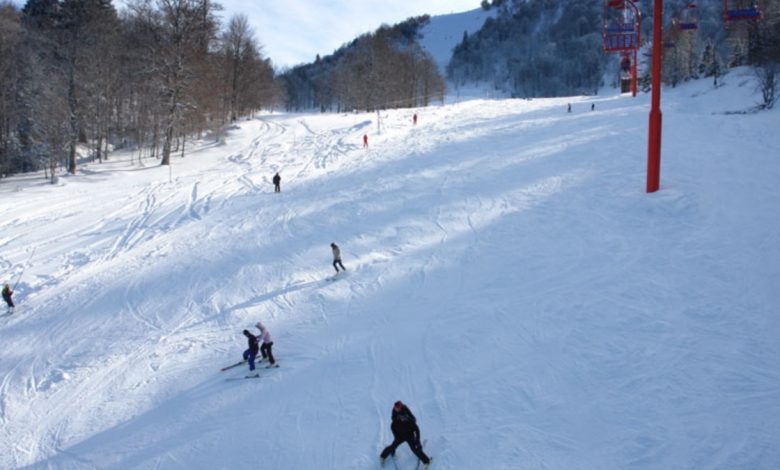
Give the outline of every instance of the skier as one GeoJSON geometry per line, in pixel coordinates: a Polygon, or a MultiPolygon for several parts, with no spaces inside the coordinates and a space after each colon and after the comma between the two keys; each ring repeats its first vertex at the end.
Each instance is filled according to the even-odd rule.
{"type": "Polygon", "coordinates": [[[15,307],[14,303],[12,299],[13,292],[9,284],[6,282],[2,291],[2,296],[3,300],[7,303],[7,313],[13,313],[15,307]]]}
{"type": "Polygon", "coordinates": [[[242,333],[247,337],[248,343],[248,349],[244,351],[243,356],[244,360],[248,361],[249,365],[249,370],[254,372],[255,368],[255,358],[257,355],[259,349],[258,346],[258,340],[256,336],[252,335],[249,331],[245,329],[242,333]]]}
{"type": "Polygon", "coordinates": [[[594,111],[595,109],[595,103],[592,103],[591,106],[591,111],[594,111]]]}
{"type": "Polygon", "coordinates": [[[275,188],[275,192],[277,193],[281,192],[280,186],[281,178],[278,172],[274,175],[273,179],[273,183],[275,188]]]}
{"type": "Polygon", "coordinates": [[[417,123],[417,114],[414,114],[413,117],[413,124],[416,125],[417,123]]]}
{"type": "Polygon", "coordinates": [[[342,263],[340,249],[335,243],[331,243],[330,247],[331,245],[334,260],[333,261],[333,266],[337,273],[339,273],[339,269],[338,266],[340,266],[342,270],[346,271],[346,269],[342,263]]]}
{"type": "Polygon", "coordinates": [[[262,344],[260,350],[262,357],[261,361],[267,359],[269,360],[270,364],[267,368],[278,367],[274,358],[272,351],[273,341],[269,332],[265,326],[262,322],[258,322],[256,326],[260,331],[260,339],[262,340],[262,344]]]}
{"type": "Polygon", "coordinates": [[[363,139],[363,147],[366,148],[368,147],[368,138],[367,134],[364,134],[363,139]]]}
{"type": "Polygon", "coordinates": [[[571,106],[570,102],[567,106],[567,112],[570,113],[571,113],[571,106]]]}
{"type": "Polygon", "coordinates": [[[412,451],[425,466],[430,465],[431,459],[424,452],[420,440],[420,431],[414,416],[407,406],[400,401],[396,401],[393,407],[391,418],[392,418],[391,428],[394,438],[393,442],[383,450],[380,456],[380,461],[383,464],[387,457],[394,454],[397,447],[405,441],[412,451]]]}

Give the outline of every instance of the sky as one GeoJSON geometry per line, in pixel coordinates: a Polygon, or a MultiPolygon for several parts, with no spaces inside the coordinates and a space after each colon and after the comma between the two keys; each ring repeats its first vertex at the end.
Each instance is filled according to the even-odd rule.
{"type": "Polygon", "coordinates": [[[360,35],[374,30],[384,23],[394,24],[410,17],[426,14],[437,15],[462,12],[479,8],[480,0],[430,0],[420,3],[403,0],[300,0],[247,2],[243,0],[222,0],[226,22],[231,14],[240,13],[247,15],[258,40],[263,46],[266,57],[270,58],[277,68],[292,66],[313,61],[317,54],[324,56],[360,35]]]}

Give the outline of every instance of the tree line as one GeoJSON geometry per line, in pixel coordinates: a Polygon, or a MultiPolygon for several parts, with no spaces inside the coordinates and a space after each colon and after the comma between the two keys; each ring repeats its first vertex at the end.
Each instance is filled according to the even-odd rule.
{"type": "Polygon", "coordinates": [[[516,97],[560,96],[595,93],[601,84],[606,67],[610,60],[601,50],[601,33],[603,0],[524,0],[520,1],[498,0],[485,1],[481,2],[483,9],[496,11],[494,17],[488,18],[482,28],[470,36],[464,32],[462,40],[456,47],[447,69],[447,76],[457,87],[476,82],[488,83],[497,90],[516,97]]]}
{"type": "Polygon", "coordinates": [[[0,174],[44,170],[53,177],[59,169],[76,173],[80,148],[90,148],[92,158],[102,161],[113,147],[126,146],[147,150],[148,154],[168,166],[175,151],[184,152],[185,137],[217,131],[238,117],[272,105],[278,96],[272,63],[263,56],[262,49],[244,15],[234,15],[224,27],[216,15],[222,7],[211,0],[131,0],[124,11],[118,13],[110,0],[30,0],[19,10],[9,2],[0,3],[0,174]]]}
{"type": "Polygon", "coordinates": [[[287,109],[291,111],[316,108],[325,111],[371,110],[392,108],[424,106],[435,100],[443,100],[446,89],[445,80],[432,58],[418,43],[419,29],[430,21],[429,15],[410,19],[394,26],[383,26],[374,32],[362,35],[324,58],[318,56],[313,63],[301,65],[288,70],[282,75],[287,101],[287,109]]]}

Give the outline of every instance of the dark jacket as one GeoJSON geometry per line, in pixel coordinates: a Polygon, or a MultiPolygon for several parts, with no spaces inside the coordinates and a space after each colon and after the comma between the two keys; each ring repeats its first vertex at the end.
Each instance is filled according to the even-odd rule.
{"type": "Polygon", "coordinates": [[[416,423],[416,419],[407,406],[403,405],[400,410],[392,409],[392,418],[391,429],[395,438],[406,439],[412,438],[415,440],[419,440],[419,428],[416,423]]]}
{"type": "Polygon", "coordinates": [[[255,355],[259,352],[259,348],[258,341],[257,337],[253,335],[250,333],[244,333],[247,337],[248,341],[248,347],[251,354],[255,355]]]}
{"type": "Polygon", "coordinates": [[[277,172],[273,178],[273,182],[275,185],[279,185],[281,180],[281,178],[279,174],[277,172]]]}

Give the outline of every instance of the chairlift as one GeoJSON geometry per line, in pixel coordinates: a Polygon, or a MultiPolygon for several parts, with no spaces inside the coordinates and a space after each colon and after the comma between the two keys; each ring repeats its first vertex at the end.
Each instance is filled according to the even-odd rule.
{"type": "Polygon", "coordinates": [[[641,44],[640,33],[641,12],[634,0],[604,0],[604,24],[602,34],[604,52],[620,52],[623,56],[621,63],[621,92],[631,92],[634,97],[637,92],[637,53],[641,44]]]}
{"type": "Polygon", "coordinates": [[[757,20],[761,19],[761,9],[758,0],[724,0],[723,19],[727,22],[731,21],[750,20],[757,20]]]}
{"type": "Polygon", "coordinates": [[[603,48],[605,52],[617,52],[632,51],[638,49],[640,42],[640,33],[639,10],[631,0],[605,0],[604,9],[603,48]]]}
{"type": "Polygon", "coordinates": [[[680,30],[689,31],[698,29],[698,9],[696,3],[689,3],[681,12],[679,21],[678,21],[677,25],[680,30]]]}

